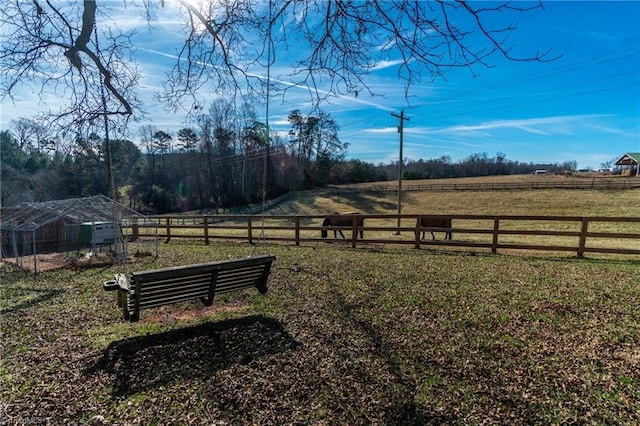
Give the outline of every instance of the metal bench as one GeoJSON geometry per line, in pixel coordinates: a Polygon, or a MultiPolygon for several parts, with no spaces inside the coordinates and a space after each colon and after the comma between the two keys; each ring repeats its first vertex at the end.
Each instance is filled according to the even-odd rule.
{"type": "Polygon", "coordinates": [[[265,294],[267,290],[267,281],[275,255],[261,255],[241,259],[237,259],[151,270],[133,273],[129,280],[125,274],[115,274],[115,279],[104,283],[104,290],[109,291],[116,290],[118,305],[122,311],[124,319],[134,322],[139,320],[140,310],[170,304],[199,299],[207,306],[211,305],[216,294],[226,293],[252,287],[256,287],[261,294],[265,294]]]}

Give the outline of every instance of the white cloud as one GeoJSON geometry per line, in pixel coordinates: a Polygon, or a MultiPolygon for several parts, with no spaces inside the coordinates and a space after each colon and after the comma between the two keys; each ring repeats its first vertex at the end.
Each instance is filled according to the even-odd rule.
{"type": "Polygon", "coordinates": [[[457,125],[435,129],[430,129],[429,132],[434,133],[457,135],[473,135],[490,136],[492,130],[517,130],[538,135],[564,134],[571,133],[573,129],[579,126],[584,126],[599,117],[603,117],[606,115],[591,114],[586,115],[561,116],[508,120],[496,120],[473,125],[457,125]]]}
{"type": "Polygon", "coordinates": [[[363,134],[364,133],[383,134],[397,133],[398,131],[397,127],[392,127],[372,128],[368,128],[362,129],[363,134]]]}
{"type": "Polygon", "coordinates": [[[377,64],[369,69],[373,71],[380,70],[391,67],[394,67],[404,63],[404,60],[383,60],[385,61],[380,61],[376,63],[377,64]]]}

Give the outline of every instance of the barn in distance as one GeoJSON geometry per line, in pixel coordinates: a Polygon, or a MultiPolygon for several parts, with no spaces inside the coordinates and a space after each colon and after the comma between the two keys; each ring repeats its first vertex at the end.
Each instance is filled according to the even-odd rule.
{"type": "Polygon", "coordinates": [[[614,164],[617,167],[621,168],[621,174],[625,176],[640,176],[640,151],[635,153],[626,153],[619,158],[614,164]]]}

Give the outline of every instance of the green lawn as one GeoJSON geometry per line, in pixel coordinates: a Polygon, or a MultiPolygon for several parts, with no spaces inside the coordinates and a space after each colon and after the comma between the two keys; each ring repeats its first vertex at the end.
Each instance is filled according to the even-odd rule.
{"type": "Polygon", "coordinates": [[[119,267],[99,266],[29,275],[1,266],[1,305],[3,422],[9,424],[367,424],[640,424],[640,263],[637,259],[601,260],[558,256],[494,255],[400,248],[361,249],[220,243],[210,245],[175,241],[161,245],[159,259],[141,258],[136,264],[119,267]],[[225,296],[208,309],[195,302],[141,312],[141,321],[133,324],[122,321],[111,293],[105,293],[100,286],[115,273],[265,253],[277,255],[266,297],[252,290],[225,296]]]}

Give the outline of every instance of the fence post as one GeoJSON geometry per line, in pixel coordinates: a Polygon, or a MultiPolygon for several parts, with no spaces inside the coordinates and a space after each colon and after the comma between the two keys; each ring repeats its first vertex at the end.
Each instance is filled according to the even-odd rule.
{"type": "Polygon", "coordinates": [[[297,216],[295,218],[295,245],[298,246],[300,245],[300,218],[301,217],[297,216]]]}
{"type": "Polygon", "coordinates": [[[33,246],[34,266],[34,274],[37,274],[38,272],[37,250],[37,248],[36,229],[32,231],[33,246]]]}
{"type": "Polygon", "coordinates": [[[164,242],[168,243],[170,241],[171,237],[171,233],[170,229],[171,229],[170,221],[170,217],[167,217],[166,220],[166,241],[164,242]]]}
{"type": "Polygon", "coordinates": [[[360,215],[352,215],[352,248],[356,248],[357,233],[358,233],[357,229],[358,217],[360,215]]]}
{"type": "Polygon", "coordinates": [[[248,237],[249,244],[253,244],[252,229],[252,216],[248,216],[247,219],[248,237]]]}
{"type": "Polygon", "coordinates": [[[583,258],[586,244],[586,240],[588,227],[588,218],[583,216],[582,221],[581,231],[580,233],[578,249],[577,254],[578,258],[583,258]]]}
{"type": "Polygon", "coordinates": [[[500,217],[495,215],[494,220],[493,236],[492,243],[492,253],[497,253],[498,242],[499,234],[499,227],[500,217]]]}
{"type": "Polygon", "coordinates": [[[130,241],[137,241],[139,237],[139,229],[138,218],[134,218],[132,221],[132,240],[130,241]]]}
{"type": "Polygon", "coordinates": [[[209,241],[208,224],[208,215],[204,215],[203,217],[204,231],[205,245],[209,245],[209,241]]]}

